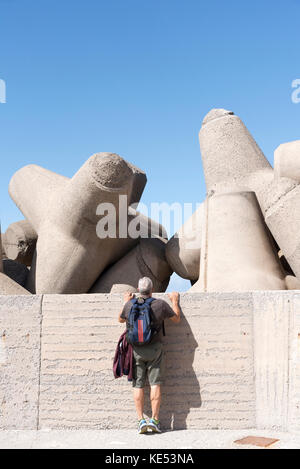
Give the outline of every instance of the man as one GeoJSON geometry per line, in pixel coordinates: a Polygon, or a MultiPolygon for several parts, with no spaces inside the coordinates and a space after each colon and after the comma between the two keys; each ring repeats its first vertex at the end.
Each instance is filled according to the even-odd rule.
{"type": "MultiPolygon", "coordinates": [[[[134,399],[139,422],[138,427],[140,434],[146,433],[148,429],[161,434],[159,415],[161,400],[161,385],[163,380],[164,368],[164,358],[162,344],[162,324],[165,319],[169,318],[175,323],[180,323],[180,317],[179,292],[173,292],[168,295],[172,304],[172,309],[165,300],[158,299],[154,299],[151,304],[152,317],[155,328],[159,329],[159,333],[154,336],[149,344],[133,346],[133,377],[134,399]],[[150,386],[150,397],[152,412],[152,417],[147,424],[144,416],[144,392],[145,382],[147,374],[150,386]]],[[[138,287],[138,298],[146,299],[152,297],[153,289],[152,281],[147,276],[139,280],[138,287]]],[[[123,323],[127,321],[132,305],[131,299],[135,297],[131,292],[124,295],[125,304],[119,315],[119,322],[123,323]]]]}

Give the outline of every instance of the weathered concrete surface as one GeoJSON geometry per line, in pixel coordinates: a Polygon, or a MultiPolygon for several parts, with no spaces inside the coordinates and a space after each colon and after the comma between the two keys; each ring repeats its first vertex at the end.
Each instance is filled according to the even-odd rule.
{"type": "Polygon", "coordinates": [[[287,177],[275,178],[273,169],[261,150],[243,123],[233,112],[222,109],[214,109],[208,113],[204,120],[199,134],[199,138],[205,177],[208,192],[213,191],[221,192],[225,190],[233,190],[237,187],[250,190],[255,192],[266,223],[277,243],[297,277],[300,278],[300,244],[299,239],[300,223],[298,213],[298,209],[300,202],[300,184],[295,180],[287,177]]]}
{"type": "Polygon", "coordinates": [[[4,273],[4,262],[6,262],[7,261],[2,259],[2,249],[1,234],[1,230],[0,233],[0,295],[29,295],[30,293],[24,288],[4,273]]]}
{"type": "Polygon", "coordinates": [[[268,293],[263,293],[259,294],[253,293],[253,313],[254,335],[254,360],[256,395],[256,420],[258,428],[288,428],[289,382],[289,341],[291,313],[291,297],[282,295],[272,295],[268,293]]]}
{"type": "MultiPolygon", "coordinates": [[[[239,297],[239,308],[232,304],[230,296],[221,300],[215,297],[214,310],[211,312],[211,303],[202,295],[184,295],[183,304],[185,317],[179,327],[170,322],[166,323],[167,341],[166,384],[164,388],[164,403],[161,417],[166,428],[246,428],[254,425],[255,416],[251,324],[251,318],[246,313],[251,304],[251,296],[239,297]],[[241,335],[241,329],[245,330],[245,335],[241,335]]],[[[112,360],[117,340],[125,326],[116,324],[116,318],[123,301],[118,295],[67,296],[50,296],[46,295],[43,304],[43,333],[40,408],[40,428],[133,428],[136,424],[131,388],[126,379],[114,380],[112,373],[112,360]]]]}
{"type": "Polygon", "coordinates": [[[12,198],[38,234],[37,246],[26,286],[31,293],[86,293],[106,267],[120,258],[131,248],[127,237],[122,240],[112,237],[100,238],[96,231],[102,213],[98,212],[99,203],[108,204],[115,209],[117,233],[119,228],[120,196],[124,196],[123,200],[126,216],[129,204],[138,203],[146,182],[146,174],[116,154],[106,153],[99,153],[91,156],[71,179],[67,179],[34,165],[26,166],[15,173],[9,184],[9,192],[12,198]]]}
{"type": "Polygon", "coordinates": [[[213,109],[204,118],[201,129],[199,133],[199,139],[207,191],[215,189],[221,184],[228,183],[232,189],[233,186],[241,186],[241,181],[249,178],[249,175],[266,170],[273,172],[270,164],[246,127],[239,117],[231,111],[220,109],[213,109]]]}
{"type": "Polygon", "coordinates": [[[136,291],[139,279],[146,276],[153,281],[153,292],[165,292],[169,282],[172,271],[166,259],[165,252],[167,242],[165,239],[156,237],[157,238],[149,238],[141,239],[137,246],[115,264],[106,270],[95,283],[89,293],[121,293],[125,291],[136,291]]]}
{"type": "Polygon", "coordinates": [[[37,234],[31,225],[27,220],[21,220],[21,221],[13,223],[8,227],[2,238],[3,245],[3,249],[7,258],[21,263],[27,266],[31,266],[32,261],[34,252],[36,246],[37,238],[37,234]]]}
{"type": "Polygon", "coordinates": [[[200,256],[204,210],[204,204],[202,203],[189,219],[184,224],[172,238],[168,241],[166,249],[166,257],[170,266],[180,277],[188,279],[192,281],[197,281],[199,277],[200,265],[200,256]]]}
{"type": "MultiPolygon", "coordinates": [[[[300,368],[299,364],[300,310],[300,291],[272,291],[236,293],[185,293],[180,297],[184,318],[178,326],[167,320],[165,341],[166,357],[166,383],[164,387],[161,418],[165,429],[273,429],[300,431],[300,368]]],[[[117,341],[124,327],[116,319],[123,302],[121,295],[90,294],[86,295],[44,295],[41,317],[38,312],[39,297],[0,297],[1,333],[11,331],[10,342],[13,351],[5,365],[5,379],[1,379],[1,391],[6,397],[6,416],[1,415],[1,428],[31,428],[76,429],[85,428],[89,430],[135,428],[136,420],[131,387],[126,378],[115,380],[112,373],[112,361],[117,341]],[[39,333],[41,333],[41,350],[40,387],[36,386],[39,373],[39,333]],[[27,404],[21,391],[25,386],[30,388],[29,399],[31,407],[27,404]],[[29,337],[33,342],[28,345],[26,337],[29,330],[35,330],[29,337]],[[20,337],[20,347],[13,347],[20,337]]],[[[167,294],[155,295],[167,300],[167,294]]],[[[145,406],[149,414],[149,400],[145,406]]]]}
{"type": "Polygon", "coordinates": [[[291,275],[287,274],[289,275],[286,275],[285,280],[286,286],[288,290],[299,290],[300,288],[300,281],[295,276],[291,275]]]}
{"type": "Polygon", "coordinates": [[[41,306],[42,296],[0,296],[0,421],[0,429],[37,429],[38,421],[38,405],[40,372],[41,306]]]}
{"type": "Polygon", "coordinates": [[[300,140],[296,140],[298,141],[294,141],[282,144],[275,150],[274,155],[274,172],[276,178],[285,177],[296,180],[296,181],[300,182],[300,140]]]}
{"type": "Polygon", "coordinates": [[[280,264],[277,253],[272,245],[272,239],[264,222],[258,202],[254,192],[244,191],[231,191],[208,196],[205,202],[205,231],[202,240],[199,281],[193,285],[190,291],[220,292],[225,291],[274,290],[286,290],[285,272],[280,264]]]}
{"type": "Polygon", "coordinates": [[[288,427],[292,430],[300,431],[300,294],[295,294],[292,301],[290,303],[290,315],[289,324],[290,322],[288,342],[289,340],[289,363],[288,372],[289,388],[288,411],[288,427]]]}

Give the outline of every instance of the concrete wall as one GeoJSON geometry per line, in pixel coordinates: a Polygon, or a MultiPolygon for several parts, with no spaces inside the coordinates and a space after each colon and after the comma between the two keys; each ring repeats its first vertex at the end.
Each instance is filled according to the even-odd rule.
{"type": "MultiPolygon", "coordinates": [[[[164,387],[161,419],[165,428],[213,429],[271,428],[300,430],[300,292],[293,291],[231,293],[185,293],[180,297],[184,318],[178,326],[167,320],[165,341],[166,359],[166,383],[164,387]]],[[[23,297],[0,296],[0,429],[25,428],[87,428],[91,429],[136,427],[136,420],[131,387],[126,378],[115,380],[112,373],[112,362],[117,341],[124,328],[116,319],[122,304],[120,295],[51,295],[23,297]]],[[[161,298],[167,299],[167,295],[159,294],[161,298]]]]}
{"type": "Polygon", "coordinates": [[[38,413],[41,353],[41,308],[42,296],[0,296],[0,428],[17,429],[32,429],[37,427],[39,418],[38,413]]]}

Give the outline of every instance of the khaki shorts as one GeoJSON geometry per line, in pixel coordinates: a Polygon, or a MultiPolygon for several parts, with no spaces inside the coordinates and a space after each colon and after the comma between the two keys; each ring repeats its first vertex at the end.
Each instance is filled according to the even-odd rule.
{"type": "Polygon", "coordinates": [[[164,371],[164,361],[162,344],[160,341],[155,343],[146,345],[138,346],[134,346],[133,349],[134,366],[133,367],[133,387],[140,388],[144,388],[147,375],[150,386],[158,385],[162,384],[163,377],[164,371]]]}

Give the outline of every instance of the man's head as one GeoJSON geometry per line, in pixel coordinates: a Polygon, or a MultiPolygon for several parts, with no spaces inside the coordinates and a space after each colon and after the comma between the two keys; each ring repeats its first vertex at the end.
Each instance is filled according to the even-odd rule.
{"type": "Polygon", "coordinates": [[[140,279],[138,283],[138,290],[141,295],[146,296],[151,296],[152,294],[153,288],[153,284],[150,278],[146,277],[144,277],[140,279]]]}

